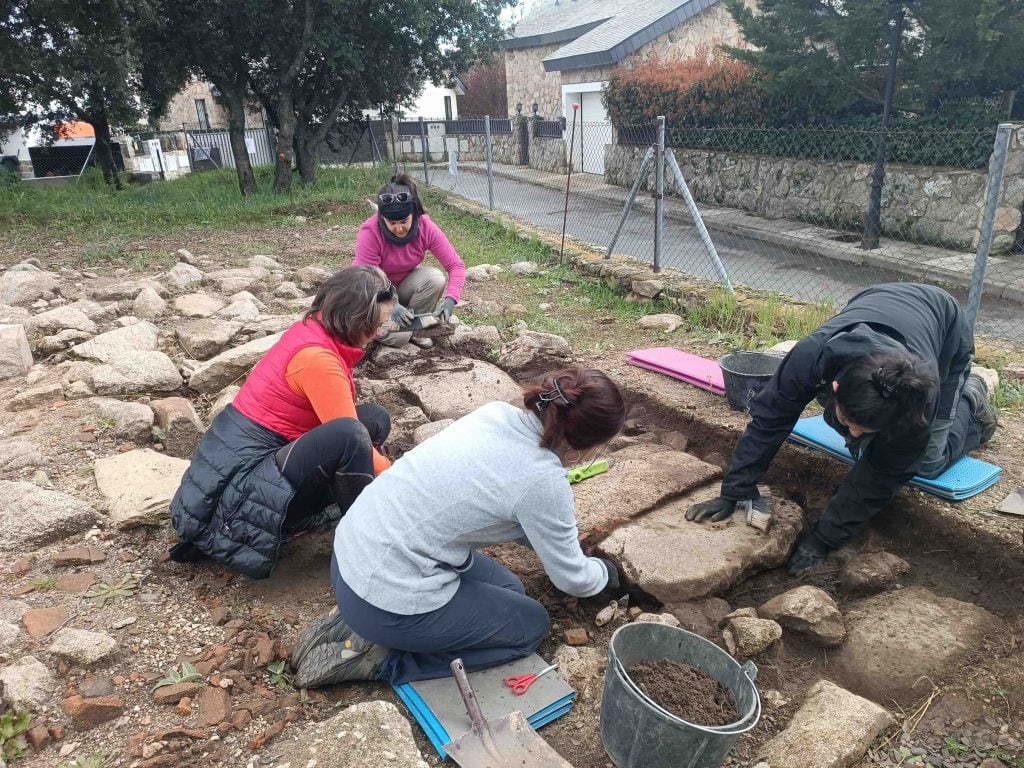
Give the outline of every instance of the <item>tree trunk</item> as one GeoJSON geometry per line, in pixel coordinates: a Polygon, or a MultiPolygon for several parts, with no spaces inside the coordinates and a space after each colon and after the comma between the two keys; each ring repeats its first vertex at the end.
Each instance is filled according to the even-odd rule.
{"type": "Polygon", "coordinates": [[[93,127],[95,135],[95,149],[97,160],[106,182],[119,191],[123,188],[113,155],[110,139],[110,127],[105,112],[89,116],[87,122],[93,127]]]}
{"type": "Polygon", "coordinates": [[[301,123],[296,126],[295,144],[296,160],[300,178],[304,184],[315,184],[317,175],[317,150],[318,146],[315,142],[315,136],[311,136],[301,123]]]}
{"type": "Polygon", "coordinates": [[[253,195],[257,193],[257,185],[245,141],[245,111],[243,90],[234,88],[226,88],[219,84],[218,87],[224,95],[224,100],[228,109],[228,125],[229,139],[236,170],[240,191],[243,196],[253,195]]]}
{"type": "Polygon", "coordinates": [[[293,105],[293,95],[290,87],[281,89],[277,103],[277,151],[273,191],[278,194],[289,194],[291,191],[295,133],[297,121],[293,105]]]}

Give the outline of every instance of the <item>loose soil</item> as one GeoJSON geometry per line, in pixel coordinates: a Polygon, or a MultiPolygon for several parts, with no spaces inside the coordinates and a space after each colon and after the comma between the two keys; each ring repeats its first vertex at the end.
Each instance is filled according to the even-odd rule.
{"type": "Polygon", "coordinates": [[[694,724],[709,726],[724,726],[737,722],[738,715],[731,691],[706,673],[693,666],[670,659],[660,659],[655,661],[641,662],[630,667],[627,671],[630,678],[646,695],[663,708],[680,718],[694,724]]]}

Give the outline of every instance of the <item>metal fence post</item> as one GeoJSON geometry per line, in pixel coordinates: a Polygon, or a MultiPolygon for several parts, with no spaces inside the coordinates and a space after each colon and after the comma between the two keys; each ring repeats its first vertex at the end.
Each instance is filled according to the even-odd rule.
{"type": "Polygon", "coordinates": [[[428,163],[427,140],[427,135],[425,122],[423,118],[419,117],[422,159],[425,185],[430,186],[428,163]]]}
{"type": "Polygon", "coordinates": [[[493,163],[492,140],[489,115],[484,116],[485,148],[488,190],[488,206],[489,210],[494,210],[494,186],[493,163]]]}
{"type": "Polygon", "coordinates": [[[993,152],[989,167],[989,175],[976,255],[968,299],[967,320],[973,333],[980,309],[989,253],[991,249],[994,233],[995,218],[1001,192],[1005,166],[1013,125],[1008,123],[998,125],[993,152]]]}
{"type": "Polygon", "coordinates": [[[664,192],[665,170],[665,136],[666,118],[662,116],[657,116],[657,139],[655,153],[655,173],[656,177],[655,204],[655,223],[654,240],[653,271],[657,273],[661,268],[661,258],[663,246],[664,230],[664,192]]]}
{"type": "Polygon", "coordinates": [[[604,256],[606,260],[611,258],[640,187],[646,177],[654,157],[655,148],[651,146],[647,150],[640,165],[639,170],[632,186],[621,214],[615,231],[604,256]]]}

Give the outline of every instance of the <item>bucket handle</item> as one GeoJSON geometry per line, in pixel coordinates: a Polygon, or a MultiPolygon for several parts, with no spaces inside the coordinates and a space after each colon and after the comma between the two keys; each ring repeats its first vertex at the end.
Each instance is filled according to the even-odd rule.
{"type": "Polygon", "coordinates": [[[749,660],[741,666],[741,670],[752,683],[756,680],[758,673],[758,669],[756,665],[752,660],[749,660]]]}

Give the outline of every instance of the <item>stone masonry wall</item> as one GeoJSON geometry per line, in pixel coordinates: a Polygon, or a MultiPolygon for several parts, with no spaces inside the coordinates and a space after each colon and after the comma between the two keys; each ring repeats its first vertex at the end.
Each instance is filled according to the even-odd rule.
{"type": "Polygon", "coordinates": [[[542,59],[559,48],[560,43],[538,47],[505,51],[505,59],[507,90],[507,107],[509,116],[515,114],[516,103],[522,103],[524,114],[530,114],[533,102],[538,102],[540,116],[547,118],[562,115],[561,100],[561,79],[558,73],[549,73],[544,70],[542,59]]]}
{"type": "MultiPolygon", "coordinates": [[[[697,202],[736,208],[768,218],[782,218],[814,222],[837,228],[856,228],[862,223],[868,200],[872,165],[865,163],[833,162],[694,150],[675,149],[676,158],[697,202]]],[[[986,171],[894,164],[888,165],[882,197],[882,232],[903,239],[966,249],[975,247],[987,180],[986,171]]],[[[1016,128],[1005,175],[1002,198],[996,222],[995,249],[1006,249],[1012,244],[1015,232],[1021,225],[1021,210],[1024,205],[1024,126],[1016,128]]],[[[608,145],[605,156],[605,181],[628,188],[632,185],[647,147],[608,145]]],[[[671,173],[666,180],[666,193],[679,194],[671,173]]],[[[653,171],[642,186],[649,191],[653,186],[653,171]]]]}
{"type": "MultiPolygon", "coordinates": [[[[213,96],[210,83],[193,79],[171,99],[165,113],[157,123],[157,129],[163,131],[181,131],[183,123],[194,129],[198,124],[198,115],[195,104],[195,99],[204,99],[211,128],[226,128],[228,124],[228,112],[213,96]]],[[[263,125],[261,110],[256,106],[249,106],[247,110],[247,127],[258,127],[263,125]]]]}

